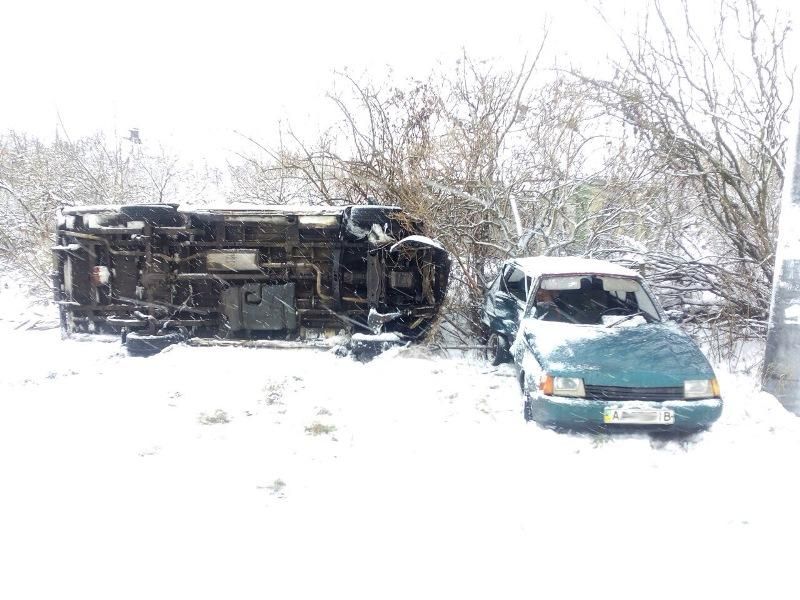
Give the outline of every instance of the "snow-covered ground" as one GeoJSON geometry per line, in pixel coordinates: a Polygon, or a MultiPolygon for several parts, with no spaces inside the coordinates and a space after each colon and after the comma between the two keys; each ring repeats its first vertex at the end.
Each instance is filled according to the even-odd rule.
{"type": "Polygon", "coordinates": [[[800,531],[800,422],[745,376],[719,372],[727,405],[721,421],[708,432],[682,442],[654,440],[645,435],[603,436],[559,434],[522,421],[520,397],[509,369],[495,369],[478,359],[437,357],[416,349],[393,351],[365,365],[324,351],[176,346],[152,358],[129,358],[116,343],[61,340],[58,331],[14,329],[18,321],[0,323],[0,598],[578,598],[797,598],[800,531]]]}

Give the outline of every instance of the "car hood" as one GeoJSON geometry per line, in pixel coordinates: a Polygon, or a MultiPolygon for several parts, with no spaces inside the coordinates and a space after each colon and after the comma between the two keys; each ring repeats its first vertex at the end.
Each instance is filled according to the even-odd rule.
{"type": "Polygon", "coordinates": [[[527,351],[531,351],[543,369],[552,375],[582,377],[585,383],[591,385],[649,387],[678,386],[688,379],[709,379],[715,376],[706,358],[694,342],[673,323],[656,323],[608,328],[604,326],[584,326],[527,319],[524,325],[524,339],[527,351]]]}

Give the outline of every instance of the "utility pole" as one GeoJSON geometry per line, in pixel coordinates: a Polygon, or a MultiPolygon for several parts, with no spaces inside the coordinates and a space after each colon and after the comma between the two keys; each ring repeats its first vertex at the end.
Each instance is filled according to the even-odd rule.
{"type": "Polygon", "coordinates": [[[779,226],[772,296],[766,348],[762,378],[762,389],[775,395],[785,407],[796,415],[800,415],[800,118],[795,118],[786,167],[779,226]]]}

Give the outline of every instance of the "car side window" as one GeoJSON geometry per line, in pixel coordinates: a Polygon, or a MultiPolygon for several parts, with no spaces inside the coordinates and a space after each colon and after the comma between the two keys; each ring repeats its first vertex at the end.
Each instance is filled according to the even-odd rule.
{"type": "Polygon", "coordinates": [[[503,283],[506,291],[522,302],[526,302],[530,278],[526,277],[523,271],[513,266],[508,266],[503,278],[503,283]]]}

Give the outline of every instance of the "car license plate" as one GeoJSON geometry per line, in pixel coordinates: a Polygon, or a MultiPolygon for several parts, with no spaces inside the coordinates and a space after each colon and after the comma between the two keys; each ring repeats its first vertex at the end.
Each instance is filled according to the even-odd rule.
{"type": "Polygon", "coordinates": [[[672,425],[674,422],[674,416],[673,411],[665,409],[659,409],[609,408],[604,410],[604,423],[609,424],[639,424],[646,425],[650,424],[659,425],[672,425]]]}

